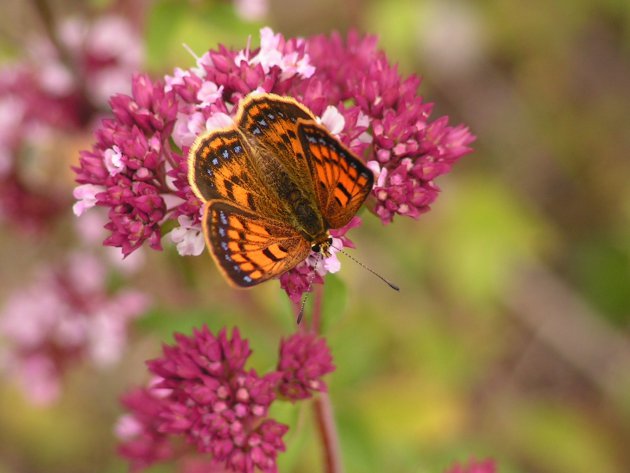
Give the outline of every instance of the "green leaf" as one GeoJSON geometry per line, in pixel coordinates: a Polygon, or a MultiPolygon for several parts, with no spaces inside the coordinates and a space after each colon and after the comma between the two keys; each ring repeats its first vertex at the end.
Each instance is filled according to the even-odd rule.
{"type": "Polygon", "coordinates": [[[324,295],[322,307],[322,333],[326,333],[331,325],[336,321],[343,317],[347,302],[347,287],[343,280],[334,274],[327,274],[324,286],[324,295]]]}

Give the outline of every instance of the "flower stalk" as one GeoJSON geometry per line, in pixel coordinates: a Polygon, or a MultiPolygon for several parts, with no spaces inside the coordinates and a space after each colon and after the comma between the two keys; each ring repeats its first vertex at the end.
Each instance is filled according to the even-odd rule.
{"type": "MultiPolygon", "coordinates": [[[[312,400],[312,405],[318,432],[320,439],[326,473],[339,473],[343,472],[340,444],[331,400],[328,392],[323,392],[312,400]]],[[[314,333],[320,333],[322,326],[323,286],[316,286],[314,289],[313,310],[311,322],[311,326],[314,333]]]]}
{"type": "Polygon", "coordinates": [[[336,423],[334,416],[333,408],[329,393],[322,393],[313,400],[313,407],[315,418],[323,449],[325,468],[325,473],[339,473],[343,472],[341,452],[336,423]]]}

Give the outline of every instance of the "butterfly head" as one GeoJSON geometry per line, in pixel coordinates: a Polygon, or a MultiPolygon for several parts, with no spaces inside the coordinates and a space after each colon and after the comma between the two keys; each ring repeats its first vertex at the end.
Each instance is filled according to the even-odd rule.
{"type": "Polygon", "coordinates": [[[319,240],[315,242],[311,245],[311,249],[313,252],[321,254],[325,258],[332,256],[329,250],[332,245],[333,239],[329,234],[326,234],[323,239],[319,240]]]}

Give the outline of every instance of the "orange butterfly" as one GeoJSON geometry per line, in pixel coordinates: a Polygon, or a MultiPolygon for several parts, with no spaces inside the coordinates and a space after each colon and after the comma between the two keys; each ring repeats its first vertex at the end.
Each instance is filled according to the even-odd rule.
{"type": "Polygon", "coordinates": [[[228,281],[235,286],[249,287],[280,275],[296,266],[313,251],[328,257],[332,239],[328,230],[345,226],[356,213],[373,187],[373,174],[355,155],[317,122],[312,112],[294,99],[273,94],[250,94],[241,101],[233,126],[203,134],[197,138],[189,153],[189,182],[193,191],[204,203],[202,226],[210,253],[228,281]]]}

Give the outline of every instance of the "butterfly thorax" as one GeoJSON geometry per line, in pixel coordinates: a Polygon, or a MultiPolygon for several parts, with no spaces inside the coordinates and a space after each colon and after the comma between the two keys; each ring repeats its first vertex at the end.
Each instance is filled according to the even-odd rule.
{"type": "Polygon", "coordinates": [[[313,244],[321,244],[329,239],[326,225],[320,211],[317,206],[314,196],[308,194],[306,190],[296,182],[284,168],[276,163],[270,165],[265,166],[266,178],[271,185],[270,187],[277,193],[279,200],[285,208],[286,214],[292,221],[288,222],[304,236],[307,241],[313,242],[313,244]]]}

